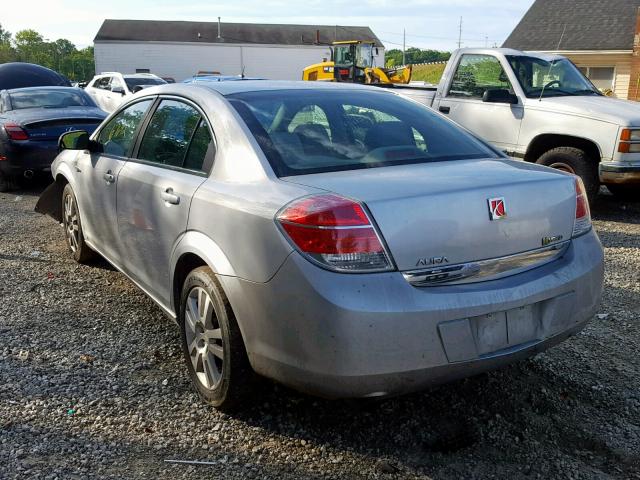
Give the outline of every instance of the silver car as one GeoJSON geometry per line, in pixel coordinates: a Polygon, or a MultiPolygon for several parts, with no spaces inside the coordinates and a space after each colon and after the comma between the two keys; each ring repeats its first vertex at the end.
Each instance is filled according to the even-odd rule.
{"type": "Polygon", "coordinates": [[[61,221],[72,256],[82,263],[98,253],[123,272],[179,324],[187,367],[195,388],[206,402],[221,408],[234,408],[250,397],[255,373],[322,397],[374,397],[404,393],[495,368],[542,351],[582,329],[597,310],[603,282],[603,250],[592,226],[583,186],[579,178],[544,167],[514,161],[430,109],[380,88],[322,83],[247,81],[153,87],[140,92],[102,123],[92,136],[74,131],[60,137],[62,151],[52,166],[54,182],[43,194],[36,209],[61,221]]]}

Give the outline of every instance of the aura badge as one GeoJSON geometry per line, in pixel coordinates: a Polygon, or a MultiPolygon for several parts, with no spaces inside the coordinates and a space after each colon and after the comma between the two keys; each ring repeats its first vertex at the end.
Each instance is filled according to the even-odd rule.
{"type": "Polygon", "coordinates": [[[505,202],[504,197],[497,197],[495,198],[489,198],[488,203],[490,214],[490,218],[493,222],[493,220],[498,220],[503,219],[507,217],[505,202]]]}

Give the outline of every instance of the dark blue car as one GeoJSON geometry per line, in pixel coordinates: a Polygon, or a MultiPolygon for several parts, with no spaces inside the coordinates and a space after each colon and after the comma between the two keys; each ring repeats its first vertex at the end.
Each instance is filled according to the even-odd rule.
{"type": "Polygon", "coordinates": [[[29,178],[39,172],[50,170],[51,163],[58,153],[58,139],[61,134],[73,130],[84,130],[90,133],[100,124],[107,114],[98,107],[87,93],[78,88],[68,87],[28,87],[0,91],[0,191],[6,191],[21,177],[29,178]]]}

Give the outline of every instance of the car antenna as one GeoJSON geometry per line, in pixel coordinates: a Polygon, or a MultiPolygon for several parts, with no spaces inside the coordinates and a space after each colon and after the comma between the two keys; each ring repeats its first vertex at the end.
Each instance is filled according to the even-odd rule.
{"type": "MultiPolygon", "coordinates": [[[[556,51],[559,51],[561,43],[563,39],[566,29],[567,25],[565,22],[563,29],[563,30],[557,45],[556,51]]],[[[547,77],[550,75],[552,67],[554,66],[555,60],[551,60],[549,68],[547,75],[547,77]]],[[[541,101],[543,97],[544,91],[546,86],[546,82],[545,84],[541,90],[539,101],[541,101]]]]}

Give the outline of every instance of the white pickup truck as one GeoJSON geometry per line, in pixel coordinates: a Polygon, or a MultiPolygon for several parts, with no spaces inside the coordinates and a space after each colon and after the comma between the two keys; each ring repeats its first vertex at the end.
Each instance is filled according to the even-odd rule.
{"type": "Polygon", "coordinates": [[[593,201],[601,184],[605,184],[613,194],[630,199],[640,199],[640,103],[620,100],[602,95],[568,59],[560,56],[518,51],[509,49],[460,49],[453,53],[437,88],[411,85],[393,88],[400,94],[411,98],[435,109],[512,156],[574,173],[582,178],[589,196],[593,201]]]}

